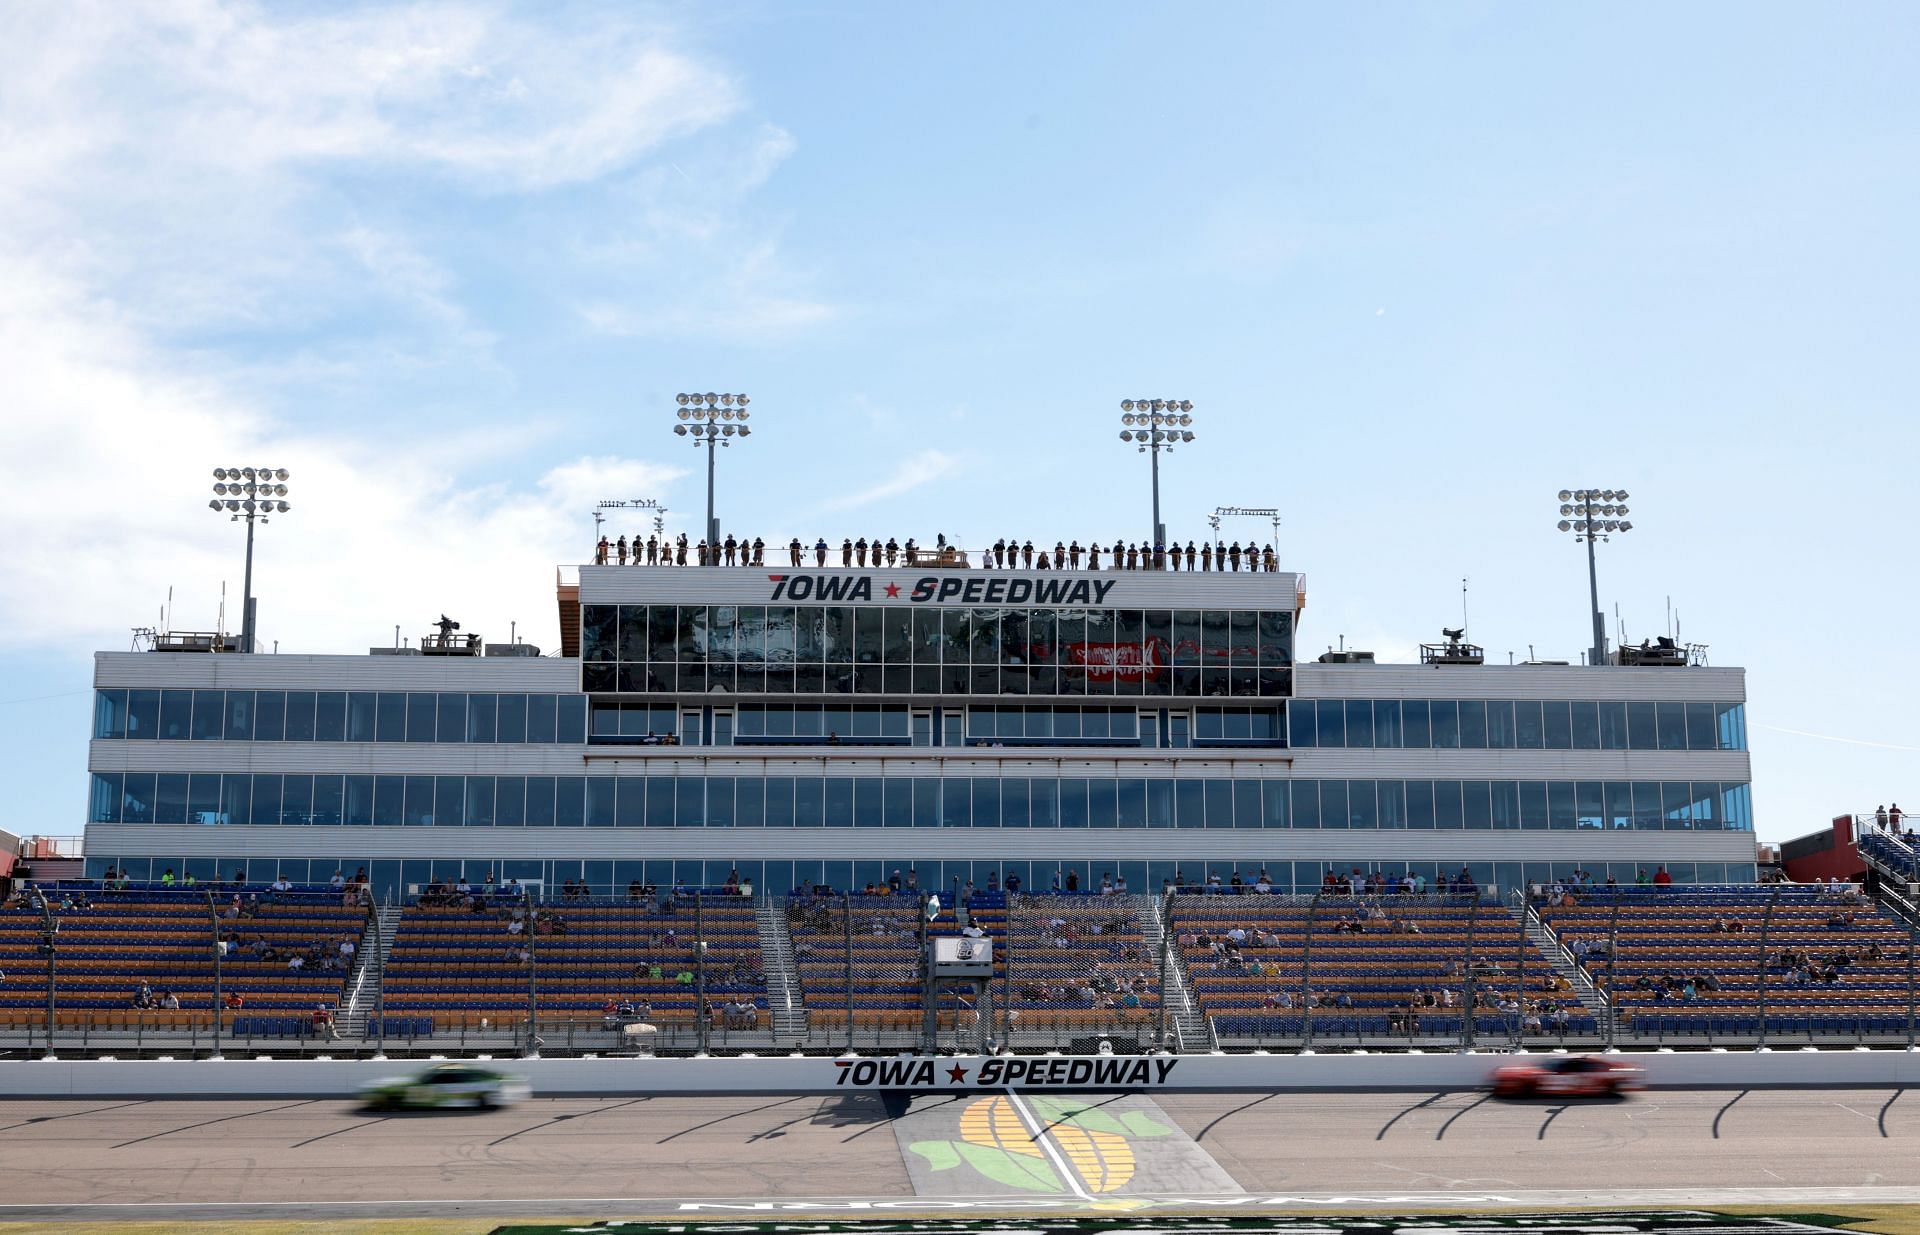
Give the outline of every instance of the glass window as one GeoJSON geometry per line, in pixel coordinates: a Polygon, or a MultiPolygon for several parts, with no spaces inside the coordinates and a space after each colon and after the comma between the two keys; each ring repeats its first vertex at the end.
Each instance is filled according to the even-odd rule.
{"type": "Polygon", "coordinates": [[[1491,787],[1490,782],[1472,780],[1460,782],[1463,826],[1470,830],[1486,830],[1492,828],[1491,787]]]}
{"type": "Polygon", "coordinates": [[[1601,702],[1597,705],[1601,735],[1601,749],[1612,750],[1629,750],[1626,704],[1619,702],[1601,702]]]}
{"type": "Polygon", "coordinates": [[[1600,749],[1600,734],[1597,703],[1589,701],[1573,701],[1571,705],[1571,718],[1572,748],[1583,750],[1600,749]]]}
{"type": "Polygon", "coordinates": [[[158,824],[184,824],[187,820],[189,777],[183,773],[160,773],[157,777],[154,822],[158,824]]]}
{"type": "Polygon", "coordinates": [[[525,803],[527,778],[518,776],[501,776],[496,779],[494,823],[501,827],[521,827],[526,825],[525,803]]]}
{"type": "Polygon", "coordinates": [[[1316,704],[1317,718],[1317,745],[1322,748],[1341,748],[1347,745],[1345,730],[1346,708],[1341,700],[1321,700],[1316,704]]]}
{"type": "Polygon", "coordinates": [[[1572,749],[1571,720],[1570,708],[1567,701],[1543,701],[1542,706],[1544,747],[1553,750],[1572,749]]]}
{"type": "Polygon", "coordinates": [[[645,777],[645,827],[673,827],[674,811],[674,779],[663,775],[645,777]]]}
{"type": "Polygon", "coordinates": [[[1137,777],[1123,777],[1117,781],[1117,814],[1118,826],[1125,828],[1139,828],[1147,826],[1145,780],[1137,777]]]}
{"type": "Polygon", "coordinates": [[[198,690],[193,692],[194,713],[192,721],[191,736],[193,740],[220,740],[225,738],[225,700],[223,691],[198,690]]]}
{"type": "MultiPolygon", "coordinates": [[[[1717,704],[1716,708],[1718,748],[1722,750],[1745,750],[1747,746],[1743,704],[1717,704]]],[[[135,691],[133,709],[136,720],[139,712],[139,696],[141,692],[135,691]]]]}
{"type": "Polygon", "coordinates": [[[110,823],[118,821],[122,799],[123,779],[120,774],[97,773],[92,776],[89,812],[89,821],[96,823],[110,823]]]}
{"type": "MultiPolygon", "coordinates": [[[[1320,826],[1320,783],[1312,780],[1295,780],[1290,782],[1290,812],[1296,828],[1316,828],[1320,826]]],[[[1209,822],[1212,827],[1212,796],[1210,792],[1209,822]]],[[[1210,789],[1215,782],[1209,781],[1210,789]]]]}
{"type": "Polygon", "coordinates": [[[474,776],[465,778],[466,790],[464,821],[467,826],[493,826],[495,822],[496,786],[495,778],[490,776],[474,776]]]}
{"type": "Polygon", "coordinates": [[[460,743],[466,741],[467,696],[463,693],[444,693],[438,696],[438,714],[434,740],[443,743],[460,743]]]}
{"type": "Polygon", "coordinates": [[[1555,830],[1571,830],[1575,827],[1576,811],[1574,787],[1571,782],[1554,781],[1548,783],[1548,826],[1555,830]]]}
{"type": "MultiPolygon", "coordinates": [[[[319,826],[333,826],[343,823],[343,794],[342,777],[321,775],[313,778],[312,823],[319,826]]],[[[229,776],[228,780],[238,779],[229,776]]]]}
{"type": "MultiPolygon", "coordinates": [[[[129,823],[149,823],[153,821],[155,805],[155,773],[127,773],[124,779],[122,806],[120,820],[129,823]]],[[[1717,795],[1718,785],[1704,787],[1717,795]]],[[[248,777],[233,777],[237,781],[245,783],[248,777]]],[[[236,816],[240,820],[246,816],[236,816]]]]}
{"type": "Polygon", "coordinates": [[[127,692],[123,690],[102,690],[96,692],[94,735],[95,739],[121,739],[127,735],[127,692]]]}
{"type": "Polygon", "coordinates": [[[226,692],[226,719],[224,728],[227,741],[251,741],[254,736],[255,704],[255,691],[231,690],[226,692]]]}
{"type": "Polygon", "coordinates": [[[620,827],[645,827],[645,800],[646,777],[623,777],[618,779],[617,794],[616,825],[620,827]]]}
{"type": "Polygon", "coordinates": [[[1237,779],[1232,782],[1234,793],[1233,826],[1240,829],[1260,829],[1263,825],[1262,782],[1255,779],[1237,779]]]}
{"type": "Polygon", "coordinates": [[[1090,790],[1087,781],[1074,779],[1060,781],[1060,826],[1064,828],[1088,828],[1091,824],[1090,790]]]}
{"type": "Polygon", "coordinates": [[[516,693],[504,693],[496,696],[496,740],[501,743],[522,743],[526,741],[527,731],[527,696],[516,693]]]}
{"type": "MultiPolygon", "coordinates": [[[[1289,727],[1289,745],[1299,749],[1311,749],[1317,747],[1317,710],[1313,700],[1295,700],[1287,705],[1286,711],[1289,727]]],[[[1201,709],[1196,716],[1196,736],[1202,739],[1216,739],[1222,736],[1223,728],[1219,711],[1212,709],[1201,709]]]]}
{"type": "Polygon", "coordinates": [[[845,826],[829,818],[826,813],[825,796],[825,779],[820,777],[796,777],[794,781],[795,803],[795,826],[802,828],[820,828],[828,826],[845,826]]]}
{"type": "Polygon", "coordinates": [[[159,731],[160,703],[161,692],[157,690],[144,690],[137,689],[128,691],[128,704],[126,737],[133,739],[154,739],[159,731]]]}
{"type": "Polygon", "coordinates": [[[1630,784],[1623,782],[1605,782],[1603,786],[1605,807],[1604,814],[1604,826],[1610,829],[1624,829],[1632,827],[1632,793],[1630,784]]]}
{"type": "Polygon", "coordinates": [[[1460,744],[1464,749],[1484,749],[1487,745],[1486,705],[1483,701],[1468,700],[1459,702],[1460,716],[1460,744]]]}
{"type": "Polygon", "coordinates": [[[704,820],[706,826],[731,827],[735,825],[734,802],[735,779],[730,777],[709,777],[704,782],[705,795],[704,820]]]}
{"type": "Polygon", "coordinates": [[[1401,703],[1405,747],[1409,749],[1427,749],[1432,746],[1431,713],[1428,700],[1406,700],[1401,703]]]}
{"type": "Polygon", "coordinates": [[[285,740],[289,742],[311,742],[316,740],[316,693],[309,691],[289,691],[286,697],[285,740]]]}
{"type": "MultiPolygon", "coordinates": [[[[405,777],[396,775],[382,775],[374,778],[372,821],[374,825],[386,827],[403,825],[405,821],[405,777]]],[[[259,786],[256,782],[254,809],[257,815],[260,809],[259,786]]]]}
{"type": "Polygon", "coordinates": [[[472,693],[467,696],[467,719],[465,740],[470,743],[494,743],[497,730],[497,696],[490,693],[472,693]]]}
{"type": "Polygon", "coordinates": [[[1629,750],[1650,750],[1659,749],[1659,737],[1656,719],[1656,706],[1652,703],[1628,703],[1627,708],[1629,750]]]}
{"type": "MultiPolygon", "coordinates": [[[[434,777],[425,775],[405,776],[405,808],[403,821],[405,826],[430,826],[433,820],[434,802],[434,777]]],[[[258,797],[256,793],[256,810],[258,806],[258,797]]]]}
{"type": "Polygon", "coordinates": [[[375,809],[375,778],[370,775],[350,775],[345,777],[343,813],[342,822],[350,826],[368,826],[374,823],[375,809]]]}
{"type": "Polygon", "coordinates": [[[534,694],[527,696],[527,742],[531,744],[552,744],[556,742],[557,724],[557,696],[550,694],[534,694]]]}
{"type": "Polygon", "coordinates": [[[374,692],[351,692],[347,699],[347,716],[345,741],[371,743],[377,740],[377,703],[378,695],[374,692]]]}
{"type": "Polygon", "coordinates": [[[610,776],[594,776],[586,778],[585,812],[584,817],[585,827],[610,827],[616,825],[617,801],[617,779],[610,776]]]}
{"type": "Polygon", "coordinates": [[[193,699],[192,691],[170,689],[162,692],[159,728],[159,738],[166,740],[188,740],[190,736],[193,699]]]}
{"type": "Polygon", "coordinates": [[[1518,786],[1514,781],[1496,781],[1491,783],[1491,823],[1494,830],[1514,830],[1521,826],[1519,811],[1518,786]]]}
{"type": "Polygon", "coordinates": [[[1491,749],[1513,749],[1515,744],[1513,704],[1509,701],[1490,701],[1485,704],[1486,712],[1486,746],[1491,749]]]}
{"type": "Polygon", "coordinates": [[[768,777],[765,782],[765,825],[770,828],[791,828],[795,826],[795,807],[794,780],[790,777],[768,777]]]}
{"type": "Polygon", "coordinates": [[[1088,781],[1089,799],[1089,815],[1092,828],[1112,828],[1117,826],[1119,810],[1119,792],[1116,780],[1105,778],[1095,778],[1088,781]]]}
{"type": "Polygon", "coordinates": [[[1656,705],[1656,727],[1658,748],[1662,750],[1683,750],[1687,748],[1687,734],[1685,704],[1674,702],[1661,702],[1656,705]]]}
{"type": "Polygon", "coordinates": [[[1206,826],[1205,813],[1206,809],[1205,782],[1200,780],[1182,780],[1177,783],[1175,798],[1177,827],[1186,828],[1201,828],[1206,826]]]}
{"type": "Polygon", "coordinates": [[[874,777],[853,778],[853,795],[852,810],[846,818],[853,826],[861,828],[876,828],[883,825],[881,780],[874,777]]]}
{"type": "Polygon", "coordinates": [[[735,827],[759,828],[765,825],[765,786],[763,781],[756,778],[742,777],[736,779],[735,827]]]}
{"type": "Polygon", "coordinates": [[[1347,783],[1349,827],[1356,829],[1377,829],[1380,825],[1380,821],[1375,782],[1370,780],[1352,780],[1347,783]]]}
{"type": "Polygon", "coordinates": [[[435,800],[433,816],[430,822],[436,826],[461,826],[464,822],[464,778],[457,776],[435,776],[435,800]]]}
{"type": "Polygon", "coordinates": [[[1605,806],[1603,788],[1601,782],[1581,781],[1575,785],[1575,827],[1581,829],[1599,829],[1605,826],[1605,806]]]}
{"type": "Polygon", "coordinates": [[[342,692],[327,691],[317,693],[314,736],[317,742],[341,742],[346,740],[346,695],[342,692]]]}
{"type": "Polygon", "coordinates": [[[1369,749],[1375,746],[1374,708],[1370,699],[1346,700],[1344,706],[1345,734],[1346,747],[1356,749],[1369,749]]]}
{"type": "Polygon", "coordinates": [[[1518,783],[1518,796],[1520,807],[1520,827],[1527,829],[1546,829],[1549,825],[1546,781],[1524,781],[1518,783]]]}
{"type": "Polygon", "coordinates": [[[557,700],[557,743],[564,745],[578,745],[585,742],[586,696],[578,694],[560,695],[557,700]]]}
{"type": "Polygon", "coordinates": [[[972,801],[971,826],[978,828],[996,828],[1001,826],[999,784],[997,777],[974,777],[972,781],[972,801]]]}
{"type": "Polygon", "coordinates": [[[1398,748],[1403,745],[1402,706],[1399,700],[1372,700],[1372,708],[1375,746],[1379,748],[1398,748]]]}
{"type": "Polygon", "coordinates": [[[619,658],[619,625],[620,611],[618,605],[583,605],[581,619],[581,659],[588,662],[610,662],[619,658]]]}
{"type": "Polygon", "coordinates": [[[1436,749],[1453,749],[1460,747],[1459,706],[1456,701],[1430,701],[1432,746],[1436,749]]]}
{"type": "Polygon", "coordinates": [[[414,692],[407,695],[406,741],[410,743],[428,743],[435,740],[435,712],[436,696],[429,692],[414,692]]]}
{"type": "Polygon", "coordinates": [[[1434,785],[1435,825],[1439,830],[1459,830],[1465,827],[1462,783],[1455,781],[1435,781],[1434,785]]]}
{"type": "Polygon", "coordinates": [[[263,774],[252,777],[249,813],[239,817],[257,825],[278,826],[281,822],[282,796],[282,776],[263,774]]]}
{"type": "Polygon", "coordinates": [[[408,698],[405,694],[395,692],[379,692],[376,698],[374,740],[383,743],[396,743],[406,741],[408,698]]]}
{"type": "Polygon", "coordinates": [[[1514,701],[1516,749],[1542,749],[1544,740],[1543,725],[1539,702],[1530,700],[1514,701]]]}
{"type": "Polygon", "coordinates": [[[1001,782],[1001,804],[1002,826],[1008,828],[1026,828],[1031,826],[1028,783],[1028,779],[1023,777],[1002,777],[1001,782]]]}
{"type": "MultiPolygon", "coordinates": [[[[584,825],[584,777],[555,777],[555,826],[566,827],[579,827],[584,825]]],[[[662,782],[657,782],[650,786],[649,803],[650,810],[654,794],[650,791],[662,782]]]]}
{"type": "Polygon", "coordinates": [[[1685,708],[1685,722],[1688,750],[1717,750],[1718,740],[1714,705],[1710,703],[1686,703],[1685,708]]]}

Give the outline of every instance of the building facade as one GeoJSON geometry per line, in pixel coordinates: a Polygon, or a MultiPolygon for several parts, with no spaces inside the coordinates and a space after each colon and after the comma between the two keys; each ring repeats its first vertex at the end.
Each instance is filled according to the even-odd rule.
{"type": "Polygon", "coordinates": [[[1754,865],[1742,670],[1692,667],[1295,664],[1302,580],[1280,573],[589,566],[563,595],[564,656],[99,654],[86,847],[90,871],[317,880],[363,867],[383,892],[461,876],[543,884],[718,883],[732,870],[761,887],[861,886],[910,869],[924,888],[1016,876],[1026,888],[1125,879],[1131,891],[1218,873],[1308,889],[1329,870],[1471,874],[1501,888],[1582,868],[1626,881],[1664,865],[1677,882],[1751,879],[1754,865]]]}

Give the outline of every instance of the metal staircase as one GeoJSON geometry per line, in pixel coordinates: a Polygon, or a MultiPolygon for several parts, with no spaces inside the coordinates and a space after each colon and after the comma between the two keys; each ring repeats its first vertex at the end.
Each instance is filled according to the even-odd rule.
{"type": "Polygon", "coordinates": [[[1211,1020],[1193,998],[1191,984],[1179,948],[1168,938],[1166,925],[1161,916],[1165,907],[1162,898],[1148,895],[1136,898],[1136,912],[1149,953],[1157,965],[1163,946],[1167,956],[1167,989],[1161,993],[1180,1053],[1210,1052],[1218,1048],[1218,1040],[1211,1020]]]}
{"type": "Polygon", "coordinates": [[[342,1038],[359,1039],[367,1037],[369,1022],[378,997],[379,986],[403,910],[399,905],[383,905],[376,909],[359,941],[355,967],[348,979],[348,994],[343,1013],[338,1019],[342,1038]]]}
{"type": "Polygon", "coordinates": [[[756,916],[770,1011],[770,1024],[776,1042],[782,1038],[801,1039],[807,1034],[808,1018],[794,961],[794,951],[785,911],[784,901],[770,896],[763,896],[756,899],[756,916]]]}
{"type": "Polygon", "coordinates": [[[1509,907],[1529,941],[1559,976],[1566,980],[1581,1003],[1600,1025],[1606,1025],[1612,1014],[1611,1002],[1606,993],[1596,986],[1588,975],[1554,933],[1542,920],[1532,905],[1523,903],[1509,907]]]}

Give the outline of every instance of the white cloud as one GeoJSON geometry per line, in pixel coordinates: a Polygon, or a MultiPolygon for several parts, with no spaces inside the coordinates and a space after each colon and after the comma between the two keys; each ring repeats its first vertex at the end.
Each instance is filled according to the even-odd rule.
{"type": "Polygon", "coordinates": [[[963,465],[960,457],[929,448],[903,460],[890,476],[874,486],[827,501],[822,505],[825,510],[842,510],[856,508],[903,495],[954,473],[963,465]]]}
{"type": "Polygon", "coordinates": [[[589,509],[601,497],[656,493],[682,473],[659,464],[612,458],[579,459],[546,470],[531,487],[462,484],[432,435],[396,425],[390,440],[358,444],[277,427],[217,384],[170,374],[166,360],[70,287],[0,264],[0,370],[9,373],[9,414],[0,423],[6,482],[0,485],[0,578],[0,646],[72,652],[122,644],[128,626],[152,621],[171,587],[178,628],[209,629],[217,619],[221,581],[228,583],[228,627],[235,629],[243,551],[241,529],[206,508],[212,466],[268,463],[292,470],[290,512],[259,531],[256,567],[262,636],[289,650],[353,651],[388,640],[395,621],[408,631],[445,609],[490,637],[504,638],[508,621],[548,648],[557,644],[557,616],[545,585],[555,563],[585,560],[592,537],[589,509]]]}

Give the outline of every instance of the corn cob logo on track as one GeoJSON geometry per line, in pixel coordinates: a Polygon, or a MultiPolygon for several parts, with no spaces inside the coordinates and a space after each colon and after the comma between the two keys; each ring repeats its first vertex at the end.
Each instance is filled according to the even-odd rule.
{"type": "Polygon", "coordinates": [[[1062,1180],[1054,1157],[1044,1150],[1011,1098],[1002,1095],[971,1099],[959,1115],[959,1141],[916,1141],[908,1147],[938,1173],[965,1165],[1002,1186],[1033,1192],[1070,1191],[1074,1181],[1091,1194],[1115,1193],[1134,1178],[1136,1164],[1133,1139],[1169,1136],[1173,1130],[1141,1112],[1112,1113],[1090,1103],[1067,1097],[1036,1095],[1028,1099],[1030,1110],[1077,1180],[1062,1180]]]}

